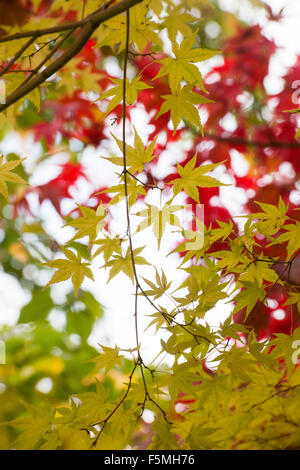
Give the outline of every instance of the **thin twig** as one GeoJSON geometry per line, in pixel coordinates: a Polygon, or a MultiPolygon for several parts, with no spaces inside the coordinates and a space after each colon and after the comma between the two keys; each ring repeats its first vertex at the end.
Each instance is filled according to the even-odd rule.
{"type": "Polygon", "coordinates": [[[28,48],[36,39],[36,37],[34,36],[26,42],[26,43],[15,55],[1,71],[0,73],[0,77],[4,75],[14,64],[17,60],[28,48]]]}

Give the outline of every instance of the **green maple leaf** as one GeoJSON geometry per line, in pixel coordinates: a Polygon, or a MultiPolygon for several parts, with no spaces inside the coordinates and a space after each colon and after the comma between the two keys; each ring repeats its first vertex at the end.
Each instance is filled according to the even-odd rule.
{"type": "Polygon", "coordinates": [[[216,241],[220,239],[223,241],[228,238],[232,231],[233,227],[233,222],[230,220],[228,223],[216,220],[220,228],[213,229],[210,234],[210,242],[211,244],[216,241]]]}
{"type": "Polygon", "coordinates": [[[63,252],[67,259],[58,259],[42,264],[52,268],[56,268],[57,270],[44,288],[45,289],[50,285],[56,283],[64,281],[71,278],[75,293],[77,295],[79,289],[85,277],[87,277],[92,280],[94,279],[91,269],[89,267],[91,263],[85,262],[83,264],[81,256],[79,252],[76,254],[72,251],[66,248],[62,248],[63,252]]]}
{"type": "Polygon", "coordinates": [[[170,110],[172,122],[174,127],[174,131],[176,130],[182,118],[184,117],[190,122],[200,129],[203,136],[203,131],[200,119],[198,110],[195,105],[206,103],[212,103],[214,102],[201,95],[192,91],[195,84],[186,84],[182,89],[176,91],[170,95],[165,95],[161,97],[165,100],[160,109],[155,119],[170,110]]]}
{"type": "Polygon", "coordinates": [[[42,407],[33,405],[25,404],[30,416],[19,417],[9,423],[14,426],[15,426],[23,430],[20,435],[19,435],[14,443],[14,446],[19,449],[22,450],[34,449],[39,440],[43,437],[43,435],[51,430],[51,426],[54,418],[55,413],[55,409],[45,402],[42,407]]]}
{"type": "MultiPolygon", "coordinates": [[[[128,276],[134,284],[134,273],[132,263],[131,252],[129,246],[125,255],[126,256],[118,255],[114,255],[112,259],[103,266],[111,268],[110,269],[109,277],[108,282],[119,273],[122,272],[128,276]]],[[[149,263],[142,257],[138,255],[145,247],[141,247],[133,250],[135,264],[144,265],[149,265],[149,263]]]]}
{"type": "Polygon", "coordinates": [[[273,351],[274,358],[279,358],[284,357],[287,368],[288,373],[289,377],[295,365],[294,355],[297,355],[297,349],[295,349],[295,343],[297,348],[300,343],[300,327],[297,327],[291,336],[283,333],[275,333],[275,338],[270,341],[269,346],[276,346],[273,351]]]}
{"type": "Polygon", "coordinates": [[[295,223],[285,225],[284,228],[286,232],[277,237],[274,242],[270,243],[268,246],[279,244],[284,242],[288,242],[287,245],[287,249],[288,259],[290,259],[295,252],[299,249],[300,245],[300,224],[297,220],[295,223]]]}
{"type": "Polygon", "coordinates": [[[198,190],[197,187],[212,187],[225,186],[227,185],[220,182],[214,178],[205,174],[217,167],[222,163],[204,165],[199,167],[195,168],[197,152],[192,159],[183,167],[178,163],[177,166],[177,170],[180,176],[177,178],[169,182],[169,184],[174,184],[173,190],[175,197],[183,188],[186,193],[190,197],[197,202],[200,203],[198,190]]]}
{"type": "Polygon", "coordinates": [[[202,424],[193,424],[191,428],[190,433],[187,438],[187,442],[192,450],[205,450],[214,449],[219,447],[213,440],[208,437],[216,432],[216,429],[204,427],[202,424]]]}
{"type": "MultiPolygon", "coordinates": [[[[139,136],[135,128],[134,129],[135,136],[134,143],[134,148],[126,143],[126,159],[127,167],[132,174],[143,171],[145,164],[153,160],[156,157],[153,153],[156,141],[155,139],[145,148],[143,141],[139,136]]],[[[103,157],[106,159],[119,166],[123,166],[123,157],[111,156],[113,157],[103,157]]],[[[112,134],[121,152],[123,152],[123,142],[117,138],[112,134]]]]}
{"type": "Polygon", "coordinates": [[[183,41],[179,46],[176,41],[173,44],[173,52],[176,58],[166,58],[159,61],[162,65],[162,66],[156,78],[166,75],[168,75],[170,86],[172,93],[176,93],[179,88],[181,80],[183,79],[190,83],[199,86],[203,91],[207,93],[203,81],[201,74],[195,63],[205,60],[220,52],[207,49],[197,48],[192,49],[197,33],[197,31],[183,41]]]}
{"type": "Polygon", "coordinates": [[[4,157],[0,155],[0,193],[9,201],[7,182],[18,183],[27,185],[27,182],[17,174],[12,171],[24,160],[13,160],[4,162],[4,157]]]}
{"type": "Polygon", "coordinates": [[[183,10],[181,5],[175,6],[172,3],[172,6],[168,6],[167,13],[166,17],[163,20],[163,27],[167,28],[170,40],[173,42],[175,41],[178,32],[180,32],[184,37],[188,37],[191,33],[191,28],[189,24],[197,19],[190,14],[183,10]]]}
{"type": "Polygon", "coordinates": [[[103,385],[97,381],[96,384],[96,392],[87,392],[75,395],[74,396],[80,399],[81,403],[79,407],[79,414],[80,418],[87,422],[95,422],[105,418],[107,411],[109,408],[109,404],[107,401],[108,396],[108,392],[103,385]]]}
{"type": "Polygon", "coordinates": [[[256,279],[254,282],[246,281],[240,284],[246,289],[240,291],[234,298],[233,301],[237,303],[233,311],[233,315],[246,307],[246,319],[250,313],[253,309],[257,301],[259,300],[263,301],[265,297],[265,291],[263,287],[259,285],[258,281],[256,279]]]}
{"type": "MultiPolygon", "coordinates": [[[[96,93],[100,93],[102,91],[101,87],[99,83],[99,79],[101,76],[105,77],[105,74],[99,74],[99,71],[94,72],[93,69],[92,65],[88,66],[90,67],[86,67],[76,74],[76,80],[78,84],[78,86],[82,91],[86,91],[87,92],[92,91],[96,93]]],[[[74,81],[74,77],[71,73],[71,77],[70,82],[74,81]]]]}
{"type": "MultiPolygon", "coordinates": [[[[163,270],[161,276],[159,274],[156,268],[155,267],[156,273],[156,285],[151,281],[142,277],[143,279],[148,285],[151,289],[146,291],[145,290],[145,294],[149,296],[154,296],[154,300],[155,300],[163,295],[166,290],[168,290],[171,285],[171,281],[168,284],[166,276],[163,270]]],[[[164,321],[166,320],[162,319],[164,323],[164,321]]]]}
{"type": "Polygon", "coordinates": [[[249,266],[248,265],[247,271],[240,276],[239,279],[241,282],[248,281],[257,281],[260,288],[263,284],[264,280],[274,283],[276,282],[281,284],[282,282],[278,280],[278,276],[276,272],[268,266],[268,264],[264,262],[259,262],[253,263],[249,266]]]}
{"type": "Polygon", "coordinates": [[[230,350],[225,353],[222,352],[215,360],[221,360],[220,366],[220,370],[224,369],[230,371],[231,376],[232,380],[239,379],[250,383],[254,380],[257,380],[262,372],[257,366],[257,361],[243,348],[238,348],[235,344],[230,350]]]}
{"type": "Polygon", "coordinates": [[[257,201],[254,202],[259,205],[263,212],[252,213],[248,216],[246,216],[252,220],[255,219],[260,219],[256,224],[259,231],[266,236],[270,237],[277,233],[284,224],[287,218],[286,214],[288,210],[288,203],[286,206],[280,195],[278,206],[277,207],[274,205],[257,201]]]}
{"type": "MultiPolygon", "coordinates": [[[[146,191],[143,185],[138,183],[137,179],[127,177],[128,196],[128,200],[129,206],[132,206],[136,201],[139,195],[145,196],[146,191]]],[[[110,204],[114,204],[125,198],[125,192],[124,183],[123,181],[122,183],[111,187],[108,189],[103,190],[96,194],[107,193],[115,193],[115,196],[111,199],[110,204]]],[[[121,178],[124,182],[124,175],[123,174],[121,178]]]]}
{"type": "MultiPolygon", "coordinates": [[[[108,90],[102,94],[100,98],[95,101],[109,97],[113,97],[110,102],[107,109],[105,116],[109,114],[123,99],[123,93],[124,83],[123,79],[112,79],[112,82],[116,85],[108,90]]],[[[138,91],[143,89],[152,88],[151,86],[141,81],[139,77],[136,77],[130,82],[127,76],[126,81],[126,103],[129,105],[133,105],[137,98],[138,91]]]]}
{"type": "Polygon", "coordinates": [[[151,444],[148,448],[149,450],[153,449],[158,450],[178,450],[179,446],[175,439],[175,435],[173,435],[170,429],[170,425],[163,421],[154,421],[151,427],[151,430],[154,431],[153,440],[151,444]]]}
{"type": "MultiPolygon", "coordinates": [[[[157,25],[147,17],[149,5],[145,4],[130,7],[130,26],[129,31],[130,43],[134,43],[138,50],[142,52],[149,42],[162,46],[162,41],[154,30],[156,29],[157,25]]],[[[118,44],[117,53],[119,53],[126,48],[126,18],[124,14],[121,14],[116,17],[109,20],[100,29],[105,36],[97,46],[109,45],[109,46],[114,47],[118,44]]]]}
{"type": "Polygon", "coordinates": [[[297,304],[297,308],[299,312],[300,310],[300,294],[292,292],[289,293],[289,298],[287,300],[283,305],[285,306],[288,305],[297,304]]]}
{"type": "Polygon", "coordinates": [[[98,240],[95,241],[95,244],[99,245],[99,246],[93,256],[94,257],[98,256],[98,255],[103,253],[105,263],[109,262],[108,261],[111,257],[113,253],[115,253],[121,255],[121,239],[117,237],[112,239],[108,237],[106,237],[106,238],[98,240]]]}
{"type": "Polygon", "coordinates": [[[146,203],[147,209],[138,212],[133,215],[144,217],[145,220],[137,227],[137,232],[146,229],[152,225],[154,234],[158,242],[158,247],[159,249],[162,237],[167,225],[168,224],[172,226],[181,227],[180,222],[178,218],[174,213],[184,208],[184,206],[176,205],[170,205],[170,202],[165,204],[161,210],[157,207],[146,203]]]}
{"type": "Polygon", "coordinates": [[[102,204],[100,204],[96,212],[94,209],[82,206],[79,206],[82,216],[78,218],[73,221],[67,223],[65,226],[71,226],[78,230],[78,231],[70,241],[72,241],[87,236],[89,237],[89,244],[91,244],[95,239],[99,230],[101,229],[101,222],[105,216],[104,210],[102,204]]]}
{"type": "Polygon", "coordinates": [[[116,365],[122,366],[121,365],[123,356],[119,354],[119,349],[116,345],[115,348],[113,348],[107,347],[100,344],[99,344],[101,347],[103,351],[101,354],[92,359],[86,362],[95,362],[98,369],[100,369],[104,368],[105,370],[105,374],[116,365]]]}

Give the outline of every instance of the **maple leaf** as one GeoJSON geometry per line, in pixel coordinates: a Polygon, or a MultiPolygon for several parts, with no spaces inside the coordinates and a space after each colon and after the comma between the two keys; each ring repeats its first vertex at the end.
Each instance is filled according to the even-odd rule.
{"type": "Polygon", "coordinates": [[[221,448],[213,442],[208,436],[216,432],[216,429],[204,427],[202,424],[198,424],[194,423],[191,428],[190,433],[187,438],[187,441],[191,449],[204,450],[211,449],[212,447],[221,448]]]}
{"type": "Polygon", "coordinates": [[[150,6],[153,11],[156,15],[158,15],[160,14],[162,10],[164,5],[163,4],[162,0],[151,0],[151,4],[150,6]]]}
{"type": "Polygon", "coordinates": [[[4,157],[0,155],[0,193],[9,201],[7,182],[18,183],[27,185],[26,181],[16,173],[12,172],[23,160],[13,160],[4,162],[4,157]]]}
{"type": "Polygon", "coordinates": [[[100,204],[97,210],[82,206],[79,206],[82,216],[73,221],[67,223],[65,226],[71,226],[78,230],[78,231],[70,241],[70,242],[77,239],[87,236],[89,237],[89,244],[91,244],[95,239],[99,230],[101,229],[101,221],[105,218],[105,213],[102,204],[100,204]]]}
{"type": "MultiPolygon", "coordinates": [[[[145,196],[146,192],[145,188],[142,184],[138,184],[137,180],[133,178],[127,178],[128,196],[128,200],[129,206],[133,205],[136,201],[139,196],[145,196]]],[[[96,194],[109,193],[116,193],[114,197],[111,199],[110,204],[114,204],[118,202],[125,197],[124,182],[122,182],[122,183],[103,190],[96,194]]],[[[124,176],[123,174],[121,178],[124,181],[124,176]]]]}
{"type": "Polygon", "coordinates": [[[225,222],[220,221],[216,220],[220,228],[216,228],[211,232],[210,237],[210,242],[211,244],[217,240],[222,239],[223,242],[226,238],[228,238],[232,231],[233,227],[233,222],[230,220],[228,224],[225,222]]]}
{"type": "Polygon", "coordinates": [[[42,437],[46,432],[50,431],[52,422],[55,414],[55,408],[51,407],[47,403],[42,406],[36,406],[28,404],[24,404],[30,414],[29,416],[19,417],[12,421],[10,421],[10,425],[14,425],[21,428],[23,430],[14,443],[14,446],[20,450],[33,449],[37,443],[42,437]]]}
{"type": "Polygon", "coordinates": [[[200,87],[203,91],[207,93],[203,81],[201,74],[195,63],[206,60],[220,52],[207,49],[198,48],[192,49],[197,33],[197,31],[183,41],[179,46],[176,41],[173,44],[173,52],[176,58],[165,58],[159,61],[163,65],[155,78],[158,78],[165,75],[168,75],[170,86],[172,93],[176,93],[179,88],[181,80],[183,79],[190,83],[200,87]]]}
{"type": "MultiPolygon", "coordinates": [[[[162,45],[162,41],[154,30],[157,25],[148,18],[146,17],[148,13],[148,4],[142,5],[137,5],[130,9],[130,31],[129,29],[130,42],[135,44],[139,51],[143,51],[148,43],[151,42],[160,46],[162,45]]],[[[112,46],[118,45],[117,49],[117,53],[119,53],[126,47],[126,21],[123,15],[118,15],[118,17],[113,18],[106,22],[105,27],[100,27],[100,31],[103,31],[104,37],[97,46],[109,45],[112,46]]]]}
{"type": "MultiPolygon", "coordinates": [[[[155,328],[156,333],[157,332],[167,325],[168,325],[168,314],[160,305],[160,311],[152,314],[148,315],[147,316],[154,319],[147,325],[147,326],[145,330],[146,331],[152,326],[156,327],[155,328]],[[162,316],[162,312],[166,314],[162,316]]],[[[146,294],[149,295],[148,292],[150,291],[145,291],[146,294]]]]}
{"type": "Polygon", "coordinates": [[[108,237],[106,237],[106,238],[98,240],[95,241],[95,244],[100,245],[95,252],[93,256],[94,257],[98,256],[99,254],[103,253],[105,263],[109,262],[108,261],[111,257],[113,253],[115,253],[121,255],[121,244],[122,240],[121,239],[116,237],[112,239],[108,237]]]}
{"type": "Polygon", "coordinates": [[[170,201],[163,206],[162,210],[157,207],[146,203],[147,209],[137,212],[134,215],[146,218],[137,228],[137,232],[146,229],[152,225],[154,234],[158,242],[158,248],[160,248],[161,239],[168,223],[173,226],[181,227],[180,222],[178,218],[174,213],[184,208],[184,206],[176,205],[170,205],[170,201]]]}
{"type": "Polygon", "coordinates": [[[199,203],[200,203],[199,196],[198,187],[212,187],[225,186],[227,185],[220,182],[214,178],[205,174],[217,167],[221,163],[203,165],[195,168],[197,152],[192,159],[183,167],[178,163],[177,166],[177,170],[180,177],[170,181],[168,184],[174,184],[173,190],[175,196],[183,189],[192,199],[199,203]]]}
{"type": "MultiPolygon", "coordinates": [[[[143,279],[148,285],[151,289],[146,291],[145,290],[145,294],[149,296],[154,296],[154,300],[155,300],[163,295],[166,290],[168,290],[171,285],[171,281],[168,284],[166,276],[162,268],[162,272],[161,277],[160,276],[156,268],[155,267],[156,273],[156,281],[157,285],[156,285],[152,282],[146,278],[142,277],[143,279]]],[[[165,320],[163,318],[163,324],[165,320]]]]}
{"type": "Polygon", "coordinates": [[[102,347],[103,352],[101,354],[92,359],[86,362],[95,362],[98,369],[100,369],[104,368],[105,370],[105,374],[116,365],[122,366],[121,365],[123,356],[119,354],[120,351],[118,347],[112,348],[104,346],[100,344],[98,345],[102,347]]]}
{"type": "Polygon", "coordinates": [[[295,304],[297,304],[297,308],[299,312],[300,310],[300,294],[292,292],[290,292],[289,298],[283,305],[285,306],[295,304]]]}
{"type": "MultiPolygon", "coordinates": [[[[153,153],[156,142],[155,138],[146,148],[143,142],[139,135],[134,127],[135,136],[134,143],[134,148],[126,143],[126,160],[127,166],[131,173],[142,172],[144,168],[144,164],[151,161],[156,157],[153,153]]],[[[106,159],[112,161],[115,165],[123,166],[123,157],[111,156],[113,157],[103,157],[106,159]]],[[[123,150],[123,142],[117,138],[112,134],[113,137],[117,143],[119,148],[122,153],[123,150]]]]}
{"type": "Polygon", "coordinates": [[[153,440],[151,444],[147,449],[164,450],[178,450],[179,446],[175,439],[175,435],[171,432],[169,423],[161,421],[154,421],[151,426],[151,431],[154,431],[153,440]]]}
{"type": "Polygon", "coordinates": [[[171,112],[171,117],[175,132],[182,118],[186,116],[186,119],[197,127],[199,127],[203,136],[203,132],[202,125],[200,119],[198,110],[195,105],[199,104],[208,103],[213,103],[213,101],[199,94],[192,91],[195,84],[186,84],[182,89],[176,91],[170,95],[165,95],[161,97],[165,100],[155,118],[156,120],[163,114],[169,111],[171,112]]]}
{"type": "Polygon", "coordinates": [[[189,23],[196,20],[196,18],[190,14],[185,11],[183,11],[181,5],[176,6],[172,5],[172,7],[168,5],[167,14],[165,18],[164,17],[163,25],[168,31],[169,37],[172,42],[174,42],[179,31],[184,37],[188,37],[191,33],[191,28],[189,23]]]}
{"type": "Polygon", "coordinates": [[[255,282],[245,281],[241,284],[244,288],[234,297],[233,301],[237,303],[233,311],[233,314],[239,311],[246,307],[246,319],[250,313],[258,300],[262,301],[265,297],[265,289],[259,286],[258,280],[253,281],[255,282]]]}
{"type": "MultiPolygon", "coordinates": [[[[103,266],[110,268],[109,278],[107,282],[108,282],[115,276],[119,273],[122,272],[128,276],[134,284],[134,273],[132,264],[132,260],[130,248],[129,246],[125,256],[119,255],[114,255],[114,257],[103,266]]],[[[141,247],[133,250],[134,260],[135,264],[144,265],[149,265],[149,263],[142,257],[138,255],[145,247],[141,247]]]]}
{"type": "MultiPolygon", "coordinates": [[[[87,422],[94,422],[104,418],[107,412],[108,404],[107,402],[108,392],[103,385],[103,384],[96,381],[96,392],[86,392],[79,394],[73,395],[81,400],[81,404],[79,407],[79,416],[87,422]]],[[[60,411],[60,409],[57,410],[60,411]]]]}
{"type": "Polygon", "coordinates": [[[273,352],[276,357],[284,357],[287,368],[288,375],[290,376],[291,373],[295,364],[293,360],[293,355],[294,357],[293,351],[295,348],[294,344],[299,345],[300,343],[300,327],[297,327],[292,335],[288,335],[281,333],[275,333],[275,338],[270,341],[269,346],[276,346],[273,352]]]}
{"type": "Polygon", "coordinates": [[[245,281],[249,281],[254,282],[256,279],[260,288],[263,284],[264,279],[265,280],[270,282],[275,283],[281,284],[282,282],[278,280],[278,276],[274,269],[272,269],[264,262],[258,262],[250,264],[252,265],[248,266],[247,271],[240,276],[239,279],[241,282],[245,281]]]}
{"type": "Polygon", "coordinates": [[[271,242],[268,246],[271,246],[275,244],[279,244],[284,242],[288,242],[287,245],[287,251],[288,259],[290,259],[295,252],[300,248],[300,224],[297,220],[296,223],[292,224],[287,224],[283,227],[286,231],[286,232],[282,234],[273,241],[275,242],[271,242]]]}
{"type": "MultiPolygon", "coordinates": [[[[113,97],[109,104],[106,112],[106,116],[123,100],[123,95],[124,81],[121,79],[112,79],[112,81],[116,86],[111,88],[102,94],[100,98],[95,101],[109,97],[113,97]]],[[[139,90],[143,90],[149,88],[153,87],[141,81],[139,77],[136,77],[130,82],[127,76],[126,81],[126,104],[131,105],[136,101],[138,92],[139,90]]]]}
{"type": "Polygon", "coordinates": [[[255,219],[259,219],[259,222],[256,223],[258,230],[263,234],[270,237],[271,236],[278,232],[281,227],[285,224],[286,218],[286,214],[288,210],[288,204],[286,206],[280,195],[279,201],[277,207],[271,204],[261,202],[257,201],[256,202],[261,208],[264,212],[251,213],[248,218],[255,219]]]}
{"type": "MultiPolygon", "coordinates": [[[[78,83],[78,87],[84,91],[88,92],[93,91],[94,93],[98,93],[102,92],[101,86],[99,84],[99,79],[105,77],[105,74],[97,72],[93,72],[93,68],[92,65],[83,69],[78,73],[77,72],[76,80],[78,83]]],[[[70,83],[74,82],[74,78],[75,77],[71,76],[70,83]]],[[[69,91],[69,86],[68,89],[69,91]]]]}
{"type": "Polygon", "coordinates": [[[86,262],[82,263],[82,259],[79,252],[75,253],[69,249],[65,248],[62,248],[63,252],[67,259],[58,259],[42,264],[52,268],[56,268],[57,270],[44,288],[45,289],[50,285],[56,283],[67,280],[67,279],[71,278],[73,286],[75,291],[75,295],[77,295],[79,289],[85,277],[87,277],[92,280],[94,279],[91,269],[89,267],[90,263],[86,262]]]}

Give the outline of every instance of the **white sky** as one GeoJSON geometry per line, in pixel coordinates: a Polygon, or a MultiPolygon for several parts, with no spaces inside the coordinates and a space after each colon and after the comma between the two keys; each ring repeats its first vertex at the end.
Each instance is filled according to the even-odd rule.
{"type": "MultiPolygon", "coordinates": [[[[105,317],[99,323],[91,339],[93,344],[101,343],[108,345],[116,344],[123,348],[135,347],[135,336],[133,312],[134,306],[133,287],[130,280],[122,275],[118,276],[106,285],[107,275],[103,269],[95,271],[96,284],[89,281],[84,285],[91,289],[99,301],[105,306],[105,317]]],[[[275,39],[277,44],[282,47],[273,61],[271,67],[271,76],[266,83],[269,90],[275,93],[279,91],[282,83],[279,77],[284,73],[285,69],[294,62],[296,54],[300,54],[299,28],[300,20],[300,0],[267,0],[277,10],[286,5],[286,19],[280,24],[271,23],[264,29],[267,36],[275,39]]],[[[168,279],[173,280],[178,260],[172,256],[165,258],[175,239],[171,233],[165,235],[159,253],[156,248],[156,242],[153,236],[148,236],[152,229],[148,229],[134,238],[134,246],[141,246],[146,245],[143,255],[148,259],[158,268],[163,267],[168,279]]],[[[16,281],[5,273],[0,273],[0,323],[13,324],[17,319],[21,306],[28,302],[29,294],[20,290],[16,281]],[[15,295],[11,296],[13,290],[15,295]]],[[[142,297],[139,301],[139,313],[140,335],[143,346],[143,357],[148,360],[153,359],[160,349],[160,338],[153,335],[153,330],[149,330],[144,336],[142,332],[148,322],[145,316],[154,312],[142,297]]],[[[102,150],[87,149],[84,158],[84,166],[93,166],[90,175],[92,180],[97,176],[97,185],[106,184],[113,177],[110,164],[96,157],[104,154],[102,150]]],[[[13,151],[25,156],[32,156],[37,150],[31,139],[23,140],[15,135],[7,138],[0,146],[4,154],[13,151]]],[[[53,209],[48,206],[43,208],[42,213],[46,220],[50,233],[54,233],[60,243],[69,240],[70,231],[61,229],[61,221],[53,209]]],[[[233,9],[237,6],[248,21],[250,16],[254,22],[265,24],[264,18],[253,17],[253,10],[245,8],[246,1],[236,0],[219,0],[224,8],[233,9]]],[[[215,325],[229,314],[228,306],[223,305],[207,314],[206,320],[215,325]]],[[[45,163],[44,170],[40,172],[38,184],[49,179],[49,172],[54,170],[54,165],[45,163]]],[[[137,268],[142,276],[153,279],[154,268],[137,268]]],[[[78,203],[85,198],[85,187],[80,185],[80,191],[75,191],[78,203]]],[[[145,132],[145,123],[139,119],[136,123],[137,130],[142,136],[145,132]]],[[[56,293],[63,295],[65,285],[58,285],[55,289],[56,293]]],[[[228,196],[224,196],[229,204],[237,197],[228,192],[228,196]]],[[[59,324],[60,317],[58,313],[53,319],[59,324]]],[[[100,257],[96,265],[100,266],[102,262],[100,257]]],[[[179,276],[176,272],[176,284],[179,276]]],[[[174,153],[178,154],[178,147],[174,153]]]]}

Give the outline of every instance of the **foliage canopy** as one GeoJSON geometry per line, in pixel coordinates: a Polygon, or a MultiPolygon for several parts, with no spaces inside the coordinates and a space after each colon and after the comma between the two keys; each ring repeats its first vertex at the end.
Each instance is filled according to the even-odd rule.
{"type": "MultiPolygon", "coordinates": [[[[1,327],[1,335],[7,349],[7,363],[0,366],[0,448],[49,450],[146,448],[151,449],[291,449],[300,448],[300,371],[297,360],[300,341],[299,195],[300,149],[297,114],[291,89],[300,69],[300,60],[286,73],[284,90],[272,97],[263,85],[276,44],[265,36],[260,25],[247,25],[212,0],[108,0],[38,0],[10,2],[9,8],[4,0],[0,4],[15,13],[0,20],[1,79],[6,89],[6,101],[0,105],[1,140],[13,130],[39,141],[38,157],[24,157],[4,151],[0,161],[1,225],[0,261],[4,272],[15,279],[31,298],[21,309],[17,325],[1,327]],[[103,311],[97,298],[88,289],[101,260],[110,280],[123,273],[131,282],[132,322],[137,342],[128,350],[101,344],[97,353],[88,340],[103,311]],[[182,282],[165,274],[164,266],[154,266],[136,241],[139,234],[151,226],[159,251],[169,229],[177,233],[181,240],[169,249],[185,276],[182,282]],[[96,158],[116,169],[117,182],[93,187],[86,201],[78,203],[72,192],[81,181],[91,186],[83,161],[85,151],[92,148],[96,158]],[[149,364],[144,358],[140,333],[140,319],[143,314],[142,301],[152,306],[146,332],[162,334],[160,355],[149,364]],[[50,202],[70,236],[65,243],[58,242],[48,228],[40,210],[44,202],[50,202]],[[66,157],[56,177],[41,185],[33,182],[36,171],[59,153],[66,157]],[[222,203],[222,194],[244,194],[239,216],[222,203]],[[217,326],[207,320],[209,312],[228,304],[232,312],[217,326]],[[126,220],[125,231],[113,232],[114,210],[119,206],[126,220]],[[141,135],[133,115],[147,115],[148,135],[141,135]],[[55,285],[67,281],[72,283],[62,302],[55,285]],[[187,228],[183,223],[180,213],[190,208],[192,217],[187,228]],[[243,175],[234,164],[235,159],[249,167],[243,175]],[[55,314],[63,316],[63,327],[55,325],[55,314]],[[73,202],[72,210],[64,211],[64,201],[73,202]],[[41,390],[51,382],[46,401],[41,390]],[[152,193],[159,193],[160,204],[153,203],[152,193]],[[147,265],[148,278],[139,273],[147,265]],[[139,221],[134,232],[133,217],[139,221]]],[[[269,21],[280,21],[283,12],[276,15],[260,1],[253,1],[253,8],[264,9],[269,21]]]]}

